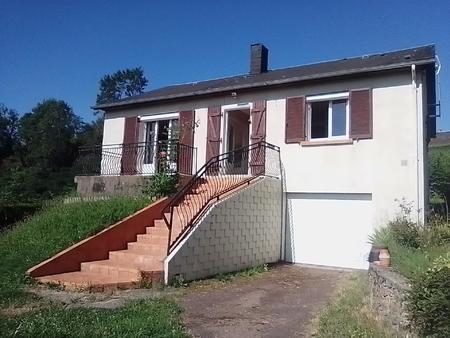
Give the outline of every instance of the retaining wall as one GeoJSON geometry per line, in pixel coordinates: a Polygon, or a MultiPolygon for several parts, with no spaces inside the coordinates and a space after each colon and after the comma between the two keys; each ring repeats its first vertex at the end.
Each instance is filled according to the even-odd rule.
{"type": "Polygon", "coordinates": [[[281,218],[282,198],[281,183],[279,179],[265,178],[252,184],[233,195],[215,204],[210,210],[196,225],[189,235],[168,257],[165,262],[166,282],[170,282],[175,276],[179,275],[186,280],[200,279],[218,274],[242,270],[250,267],[279,261],[281,257],[281,240],[282,222],[281,218]]]}
{"type": "Polygon", "coordinates": [[[390,324],[397,332],[402,337],[417,337],[409,326],[408,314],[406,308],[406,297],[407,293],[410,289],[410,285],[407,279],[389,268],[384,268],[370,263],[369,272],[369,279],[370,299],[371,305],[375,313],[384,321],[390,324]]]}

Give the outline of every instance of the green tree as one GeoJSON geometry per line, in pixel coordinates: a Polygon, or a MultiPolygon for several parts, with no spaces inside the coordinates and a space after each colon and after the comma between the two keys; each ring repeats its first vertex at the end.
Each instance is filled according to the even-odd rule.
{"type": "Polygon", "coordinates": [[[53,170],[63,167],[70,167],[76,155],[77,145],[77,136],[83,126],[80,118],[75,115],[71,107],[65,102],[61,100],[51,99],[47,99],[37,105],[31,112],[24,115],[20,120],[19,131],[21,146],[21,155],[22,161],[25,167],[36,166],[53,170]]]}
{"type": "Polygon", "coordinates": [[[437,147],[431,149],[429,155],[430,180],[430,184],[432,192],[446,199],[447,203],[450,203],[450,147],[437,147]]]}
{"type": "Polygon", "coordinates": [[[79,145],[96,145],[102,143],[103,135],[103,119],[104,118],[100,117],[90,123],[84,124],[83,128],[78,136],[78,141],[79,145]]]}
{"type": "Polygon", "coordinates": [[[14,151],[14,147],[17,143],[17,139],[18,137],[17,133],[18,127],[18,123],[19,119],[16,111],[8,108],[4,105],[0,103],[0,166],[3,159],[12,155],[14,151]]]}
{"type": "Polygon", "coordinates": [[[100,81],[99,93],[97,96],[96,104],[102,104],[112,102],[127,97],[139,94],[143,92],[148,83],[148,79],[144,75],[144,70],[140,67],[130,69],[120,70],[110,75],[105,75],[100,81]]]}

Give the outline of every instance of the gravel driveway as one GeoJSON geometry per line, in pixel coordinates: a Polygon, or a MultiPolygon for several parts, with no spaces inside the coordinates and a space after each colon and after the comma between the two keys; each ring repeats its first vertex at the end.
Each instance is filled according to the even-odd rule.
{"type": "Polygon", "coordinates": [[[351,273],[326,269],[306,268],[295,265],[280,265],[268,272],[252,278],[239,278],[228,284],[215,288],[197,288],[180,299],[179,302],[185,310],[184,317],[184,324],[194,337],[210,338],[215,337],[219,338],[236,337],[242,338],[259,337],[311,337],[311,321],[326,304],[337,288],[345,282],[351,273]]]}

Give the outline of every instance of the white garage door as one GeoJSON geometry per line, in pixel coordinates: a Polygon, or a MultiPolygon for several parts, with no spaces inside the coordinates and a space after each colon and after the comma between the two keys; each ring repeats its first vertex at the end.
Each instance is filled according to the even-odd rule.
{"type": "Polygon", "coordinates": [[[288,193],[287,200],[286,260],[299,263],[350,268],[366,269],[368,266],[367,259],[370,248],[368,237],[371,232],[372,212],[372,194],[338,194],[332,193],[328,194],[306,193],[288,193]]]}

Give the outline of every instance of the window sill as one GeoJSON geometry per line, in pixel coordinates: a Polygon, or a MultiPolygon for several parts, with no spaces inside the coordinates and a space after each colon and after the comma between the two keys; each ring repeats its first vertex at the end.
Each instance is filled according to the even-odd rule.
{"type": "Polygon", "coordinates": [[[345,139],[341,140],[332,140],[312,141],[303,141],[299,143],[301,144],[299,145],[308,147],[311,146],[316,146],[335,145],[344,145],[353,144],[353,139],[345,139]]]}

